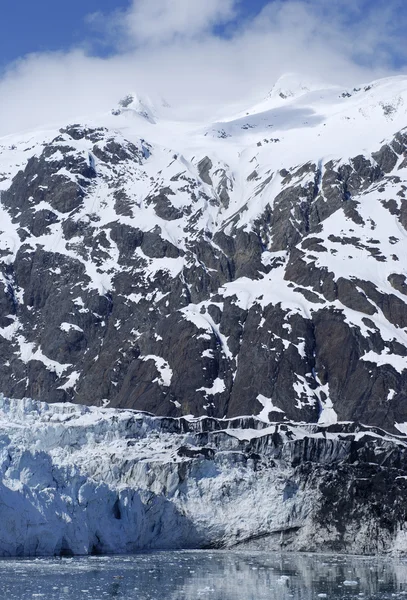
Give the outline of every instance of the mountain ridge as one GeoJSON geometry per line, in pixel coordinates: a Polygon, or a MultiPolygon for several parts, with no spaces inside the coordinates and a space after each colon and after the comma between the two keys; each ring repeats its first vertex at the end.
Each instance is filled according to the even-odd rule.
{"type": "MultiPolygon", "coordinates": [[[[0,330],[0,389],[10,397],[30,396],[43,401],[66,401],[137,409],[170,416],[189,414],[221,417],[260,413],[269,419],[308,421],[358,420],[393,431],[407,431],[407,309],[406,305],[407,149],[407,77],[379,81],[350,91],[316,90],[278,99],[283,104],[208,125],[147,118],[128,119],[124,113],[99,116],[87,125],[68,125],[57,131],[0,138],[0,276],[3,283],[0,330]]],[[[144,104],[132,96],[138,113],[144,104]]]]}

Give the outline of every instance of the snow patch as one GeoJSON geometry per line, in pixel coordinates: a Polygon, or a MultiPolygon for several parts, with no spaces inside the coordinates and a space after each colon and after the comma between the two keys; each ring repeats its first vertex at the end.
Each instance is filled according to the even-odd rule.
{"type": "Polygon", "coordinates": [[[279,408],[274,405],[271,398],[268,398],[261,394],[259,394],[256,399],[261,403],[263,407],[262,411],[258,414],[258,418],[265,422],[269,422],[269,412],[278,413],[284,413],[284,410],[279,408]]]}
{"type": "Polygon", "coordinates": [[[171,384],[173,373],[168,362],[161,357],[154,355],[147,355],[139,358],[144,361],[153,360],[160,375],[160,376],[153,380],[153,383],[158,382],[160,386],[169,387],[171,384]]]}
{"type": "Polygon", "coordinates": [[[202,388],[197,389],[198,392],[201,391],[205,392],[206,395],[214,395],[223,393],[226,389],[225,381],[218,377],[215,380],[210,388],[200,387],[202,388]]]}

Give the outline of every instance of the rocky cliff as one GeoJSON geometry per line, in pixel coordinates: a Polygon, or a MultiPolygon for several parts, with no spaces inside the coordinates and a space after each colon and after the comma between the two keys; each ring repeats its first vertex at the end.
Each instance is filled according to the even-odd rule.
{"type": "Polygon", "coordinates": [[[282,94],[279,86],[259,105],[216,123],[198,125],[166,120],[135,96],[126,97],[110,115],[95,116],[85,123],[0,139],[0,389],[9,397],[136,409],[173,417],[191,414],[218,418],[257,414],[267,420],[316,422],[358,421],[393,431],[405,431],[407,420],[407,242],[407,79],[400,77],[345,91],[334,88],[310,90],[300,85],[300,93],[282,94]]]}

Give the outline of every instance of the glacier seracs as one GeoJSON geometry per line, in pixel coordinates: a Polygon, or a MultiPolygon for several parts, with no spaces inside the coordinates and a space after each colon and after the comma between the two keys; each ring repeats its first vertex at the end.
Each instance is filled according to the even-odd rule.
{"type": "Polygon", "coordinates": [[[0,501],[2,508],[0,527],[0,556],[68,555],[130,552],[150,548],[189,548],[245,546],[256,548],[369,552],[403,551],[407,546],[397,507],[400,497],[404,497],[407,470],[399,464],[407,452],[407,438],[348,423],[337,425],[269,424],[252,417],[228,420],[182,418],[178,419],[162,418],[132,411],[81,407],[67,404],[46,405],[29,399],[13,400],[0,397],[1,455],[0,501]],[[390,510],[394,521],[394,530],[376,520],[372,510],[388,475],[394,488],[390,506],[381,506],[383,517],[390,510]],[[381,478],[366,499],[350,498],[352,485],[367,490],[358,473],[364,461],[369,463],[373,478],[381,478]],[[320,520],[327,486],[331,488],[331,520],[329,524],[320,520]],[[342,516],[341,522],[335,522],[335,502],[342,516]],[[346,469],[346,486],[339,475],[346,469]],[[370,535],[373,525],[377,535],[370,535]]]}

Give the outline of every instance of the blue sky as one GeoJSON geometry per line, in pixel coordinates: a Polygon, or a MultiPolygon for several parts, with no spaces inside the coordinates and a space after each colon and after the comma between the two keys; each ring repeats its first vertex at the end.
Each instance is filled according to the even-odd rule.
{"type": "MultiPolygon", "coordinates": [[[[110,45],[103,46],[97,43],[97,36],[87,22],[86,16],[96,12],[110,13],[114,10],[124,10],[130,6],[131,0],[41,0],[37,2],[33,0],[5,0],[1,9],[0,32],[0,67],[29,53],[65,50],[88,41],[92,41],[92,51],[99,54],[105,54],[111,50],[110,45]]],[[[259,12],[268,0],[241,0],[241,19],[259,12]]]]}
{"type": "Polygon", "coordinates": [[[5,0],[1,9],[2,17],[0,21],[0,62],[2,66],[31,52],[39,52],[65,50],[80,43],[89,36],[89,29],[85,19],[87,14],[97,11],[110,11],[112,7],[123,8],[130,3],[124,0],[41,0],[37,2],[33,0],[5,0]]]}
{"type": "MultiPolygon", "coordinates": [[[[108,43],[100,43],[101,37],[88,23],[86,18],[90,13],[100,12],[106,15],[115,10],[129,9],[132,0],[41,0],[37,3],[33,0],[6,0],[1,8],[0,33],[0,68],[12,61],[33,52],[65,51],[77,46],[86,47],[88,52],[101,55],[112,53],[114,48],[108,43]]],[[[354,28],[358,23],[362,26],[365,19],[371,21],[376,18],[379,26],[382,14],[390,7],[392,12],[391,23],[386,25],[394,34],[380,44],[386,50],[393,65],[398,68],[407,64],[406,50],[407,46],[405,28],[407,21],[407,1],[400,0],[300,0],[299,4],[315,8],[316,4],[321,7],[321,13],[332,14],[331,6],[336,5],[335,14],[343,23],[354,28]]],[[[266,4],[289,4],[289,0],[238,0],[239,17],[237,23],[241,24],[258,13],[266,4]]],[[[215,31],[222,35],[225,27],[221,23],[215,31]]],[[[362,51],[359,60],[364,60],[362,51]]]]}

